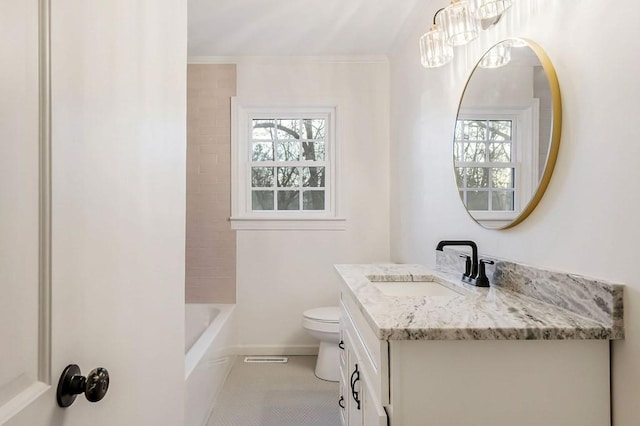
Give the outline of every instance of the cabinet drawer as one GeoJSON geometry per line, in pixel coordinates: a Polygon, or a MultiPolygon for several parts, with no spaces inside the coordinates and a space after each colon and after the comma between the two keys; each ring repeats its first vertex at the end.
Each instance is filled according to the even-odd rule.
{"type": "Polygon", "coordinates": [[[341,328],[347,330],[353,341],[352,343],[353,347],[347,349],[353,352],[357,359],[360,367],[370,383],[372,395],[381,405],[389,405],[388,354],[388,343],[377,338],[349,297],[345,297],[343,292],[343,298],[341,302],[341,328]]]}

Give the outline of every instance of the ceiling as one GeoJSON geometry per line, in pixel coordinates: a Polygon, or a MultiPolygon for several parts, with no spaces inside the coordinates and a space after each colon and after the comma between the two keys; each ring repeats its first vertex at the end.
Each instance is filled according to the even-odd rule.
{"type": "Polygon", "coordinates": [[[188,0],[188,56],[329,56],[352,55],[378,55],[387,53],[405,21],[419,0],[188,0]]]}

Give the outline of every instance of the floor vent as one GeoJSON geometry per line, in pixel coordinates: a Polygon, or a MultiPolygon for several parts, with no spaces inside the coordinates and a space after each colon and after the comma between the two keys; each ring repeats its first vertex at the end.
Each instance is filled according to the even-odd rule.
{"type": "Polygon", "coordinates": [[[245,363],[287,363],[289,358],[281,356],[247,356],[243,359],[245,363]]]}

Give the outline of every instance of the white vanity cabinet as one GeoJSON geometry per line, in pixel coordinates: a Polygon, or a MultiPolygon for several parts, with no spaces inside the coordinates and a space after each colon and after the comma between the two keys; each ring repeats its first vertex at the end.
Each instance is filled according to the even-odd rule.
{"type": "Polygon", "coordinates": [[[341,337],[344,349],[341,355],[341,395],[344,399],[343,425],[362,426],[530,426],[551,425],[574,426],[597,426],[610,425],[609,364],[609,341],[602,340],[380,340],[368,322],[350,291],[344,287],[341,298],[341,337]]]}
{"type": "Polygon", "coordinates": [[[341,346],[343,350],[341,356],[341,381],[340,385],[342,402],[342,417],[343,425],[388,426],[387,415],[382,403],[388,402],[388,376],[387,345],[386,341],[372,340],[372,344],[378,348],[367,346],[364,335],[372,330],[357,327],[348,309],[341,303],[341,346]],[[384,349],[384,357],[379,356],[384,349]],[[385,398],[380,394],[385,391],[385,398]]]}

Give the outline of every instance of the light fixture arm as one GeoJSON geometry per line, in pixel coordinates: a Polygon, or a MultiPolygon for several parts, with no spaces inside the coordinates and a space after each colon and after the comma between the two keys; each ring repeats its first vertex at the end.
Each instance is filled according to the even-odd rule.
{"type": "Polygon", "coordinates": [[[439,9],[438,9],[435,13],[433,17],[433,25],[436,25],[436,19],[437,15],[445,9],[444,7],[439,9]]]}

